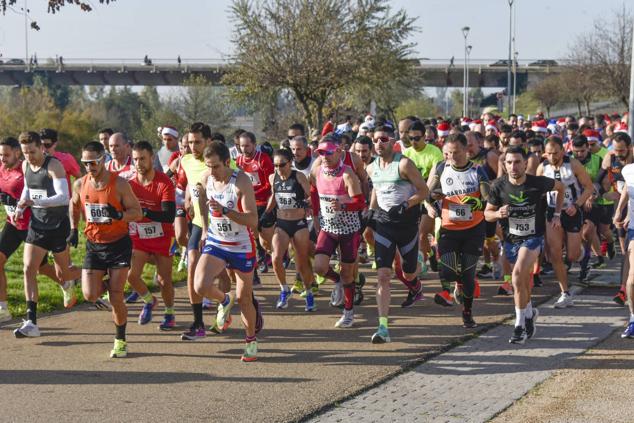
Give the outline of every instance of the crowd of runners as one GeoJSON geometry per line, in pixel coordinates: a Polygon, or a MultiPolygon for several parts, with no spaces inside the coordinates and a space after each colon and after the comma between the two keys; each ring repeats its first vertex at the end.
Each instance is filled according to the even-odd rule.
{"type": "Polygon", "coordinates": [[[16,338],[37,337],[38,272],[60,284],[66,309],[76,304],[74,285],[81,281],[83,297],[99,309],[112,310],[116,338],[110,356],[116,358],[127,356],[126,329],[128,313],[126,303],[143,302],[138,324],[150,324],[159,302],[142,279],[145,264],[156,265],[155,279],[165,309],[158,329],[168,331],[176,328],[172,274],[174,261],[187,272],[187,289],[193,321],[180,338],[185,341],[202,339],[208,331],[224,333],[232,323],[232,308],[238,304],[245,334],[244,362],[257,360],[257,336],[264,326],[263,309],[253,292],[261,285],[260,275],[272,269],[280,289],[275,309],[286,309],[291,301],[301,301],[307,314],[317,310],[315,297],[322,289],[331,289],[329,305],[343,309],[334,326],[340,329],[354,327],[354,307],[363,304],[365,276],[358,266],[370,262],[377,275],[378,326],[371,343],[388,343],[392,280],[400,281],[407,290],[400,307],[413,307],[422,297],[423,276],[437,271],[440,282],[433,300],[441,306],[461,305],[464,328],[475,328],[474,298],[480,297],[479,277],[500,280],[497,295],[513,296],[516,318],[510,343],[523,343],[535,335],[539,310],[531,304],[531,290],[542,285],[540,275],[553,274],[561,291],[554,308],[572,307],[571,283],[587,284],[589,274],[615,257],[618,245],[623,253],[620,287],[613,301],[630,307],[630,319],[622,337],[634,337],[634,272],[629,265],[634,228],[634,172],[632,145],[627,132],[627,116],[611,115],[547,120],[540,114],[529,120],[512,114],[507,120],[486,112],[480,119],[420,119],[411,115],[397,122],[370,115],[338,124],[331,120],[309,136],[301,124],[292,124],[276,151],[268,142],[259,143],[253,133],[238,129],[229,140],[203,123],[195,122],[182,134],[171,126],[159,127],[160,149],[145,141],[132,142],[125,134],[104,129],[81,149],[81,168],[72,155],[58,151],[57,131],[26,132],[0,141],[0,199],[8,217],[0,235],[0,321],[10,320],[4,264],[24,242],[24,285],[27,312],[25,321],[14,332],[16,338]],[[85,255],[81,268],[72,263],[69,249],[78,247],[80,220],[84,219],[85,255]],[[204,310],[215,311],[210,327],[205,325],[204,310]],[[123,291],[128,283],[132,293],[126,298],[123,291]],[[578,261],[579,273],[569,271],[578,261]]]}

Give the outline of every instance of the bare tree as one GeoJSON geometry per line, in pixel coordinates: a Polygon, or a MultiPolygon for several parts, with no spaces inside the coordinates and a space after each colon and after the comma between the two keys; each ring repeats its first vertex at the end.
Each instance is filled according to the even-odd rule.
{"type": "Polygon", "coordinates": [[[551,76],[539,82],[532,90],[532,96],[539,102],[542,107],[546,109],[547,115],[549,118],[551,108],[561,102],[560,85],[560,78],[557,76],[551,76]]]}

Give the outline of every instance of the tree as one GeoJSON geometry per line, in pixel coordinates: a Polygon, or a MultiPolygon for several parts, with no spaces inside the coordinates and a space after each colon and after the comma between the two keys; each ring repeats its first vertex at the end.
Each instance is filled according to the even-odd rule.
{"type": "Polygon", "coordinates": [[[381,87],[390,81],[398,80],[414,72],[415,62],[408,59],[414,45],[405,42],[414,30],[413,21],[403,9],[393,13],[386,0],[266,0],[255,2],[251,0],[234,0],[230,11],[234,26],[233,40],[235,52],[233,69],[226,77],[225,82],[235,86],[234,94],[244,98],[269,90],[291,90],[298,105],[303,111],[308,127],[320,126],[324,119],[324,110],[329,100],[338,94],[347,90],[351,92],[355,86],[381,87]],[[358,64],[353,61],[356,57],[361,57],[358,64]]]}
{"type": "Polygon", "coordinates": [[[401,119],[407,116],[416,116],[422,118],[429,118],[437,115],[438,109],[430,99],[421,94],[417,99],[411,99],[404,102],[395,109],[395,115],[400,119],[401,119]]]}
{"type": "Polygon", "coordinates": [[[540,103],[542,107],[546,109],[547,117],[550,117],[550,109],[561,102],[560,88],[560,78],[556,76],[552,76],[544,79],[535,86],[532,91],[532,96],[540,103]]]}
{"type": "MultiPolygon", "coordinates": [[[[47,12],[54,14],[60,11],[65,5],[74,5],[78,7],[84,12],[88,12],[92,11],[92,7],[89,1],[73,0],[47,0],[47,12]]],[[[8,9],[11,9],[19,0],[0,0],[0,12],[4,15],[8,9]]],[[[35,30],[39,30],[40,28],[36,21],[31,21],[30,27],[35,30]]],[[[99,0],[99,3],[104,4],[108,4],[116,0],[99,0]]]]}

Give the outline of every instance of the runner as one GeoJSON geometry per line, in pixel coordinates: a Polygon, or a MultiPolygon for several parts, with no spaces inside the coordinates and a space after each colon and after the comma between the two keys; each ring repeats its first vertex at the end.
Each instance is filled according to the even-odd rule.
{"type": "Polygon", "coordinates": [[[162,169],[163,172],[167,172],[169,168],[169,161],[173,154],[174,153],[179,151],[179,134],[175,127],[169,126],[164,126],[160,128],[160,135],[162,142],[162,146],[156,153],[154,157],[154,163],[153,165],[155,169],[162,169]]]}
{"type": "Polygon", "coordinates": [[[133,192],[138,199],[142,209],[143,219],[129,224],[129,231],[133,246],[131,264],[127,279],[134,290],[138,293],[145,303],[139,316],[138,323],[142,325],[150,323],[152,319],[152,310],[157,306],[157,299],[148,290],[142,279],[143,269],[146,263],[151,262],[156,265],[157,279],[165,307],[164,319],[159,326],[159,330],[169,330],[175,327],[174,308],[174,290],[172,282],[172,257],[171,250],[174,234],[174,222],[176,211],[174,185],[167,175],[154,170],[153,163],[155,158],[151,144],[145,141],[139,141],[133,147],[132,158],[137,173],[129,182],[133,192]]]}
{"type": "Polygon", "coordinates": [[[127,356],[126,328],[127,322],[127,308],[124,301],[124,286],[129,272],[132,249],[132,243],[128,234],[128,223],[142,219],[142,211],[139,203],[127,181],[106,170],[104,162],[104,147],[98,142],[94,141],[83,145],[81,160],[87,170],[87,175],[75,181],[70,207],[71,223],[70,245],[77,246],[79,221],[82,214],[86,222],[85,232],[86,238],[86,254],[83,265],[82,278],[82,287],[84,298],[88,301],[94,302],[107,290],[112,308],[113,320],[116,328],[114,346],[110,354],[110,358],[123,358],[127,356]],[[103,280],[107,274],[107,283],[103,280]]]}
{"type": "Polygon", "coordinates": [[[112,135],[109,140],[109,150],[113,159],[106,163],[106,171],[115,173],[123,178],[127,180],[131,179],[135,173],[134,165],[130,153],[130,144],[125,134],[119,132],[112,135]]]}
{"type": "Polygon", "coordinates": [[[81,177],[82,173],[78,163],[72,154],[57,151],[58,143],[58,132],[52,129],[46,128],[41,130],[40,135],[43,149],[45,154],[55,157],[61,162],[65,170],[69,188],[69,193],[71,188],[71,177],[76,178],[81,177]]]}
{"type": "MultiPolygon", "coordinates": [[[[373,140],[366,136],[359,136],[355,141],[353,148],[356,155],[359,156],[367,173],[368,166],[373,162],[375,158],[373,155],[373,140]]],[[[373,231],[370,227],[367,227],[363,233],[363,239],[365,243],[361,242],[361,248],[359,254],[360,261],[364,263],[367,262],[368,258],[374,257],[375,253],[374,249],[375,243],[373,231]]],[[[373,187],[371,179],[368,173],[368,188],[371,194],[373,187]]],[[[376,260],[372,260],[372,269],[376,270],[376,260]]],[[[368,205],[370,202],[370,195],[366,199],[368,205]]]]}
{"type": "Polygon", "coordinates": [[[293,243],[295,254],[295,265],[302,278],[306,304],[305,310],[311,312],[316,310],[312,289],[314,279],[309,259],[309,255],[312,250],[308,225],[306,218],[307,210],[310,210],[310,185],[305,175],[301,172],[291,169],[292,155],[289,150],[281,149],[274,153],[274,161],[275,173],[269,177],[269,181],[274,190],[267,206],[266,212],[271,212],[277,208],[276,225],[272,241],[273,249],[273,267],[281,290],[276,309],[287,309],[291,291],[286,282],[286,271],[283,261],[290,243],[293,243]]]}
{"type": "Polygon", "coordinates": [[[378,330],[371,338],[371,343],[383,343],[390,342],[388,327],[388,318],[390,303],[390,284],[392,276],[392,266],[398,250],[401,259],[401,268],[409,294],[402,307],[411,306],[422,297],[422,285],[417,276],[418,258],[418,233],[412,233],[411,228],[417,227],[420,215],[420,204],[428,194],[428,189],[420,173],[412,161],[401,154],[393,151],[394,144],[393,133],[380,126],[374,134],[374,144],[378,157],[368,168],[368,173],[373,185],[370,207],[376,217],[372,219],[374,223],[370,222],[375,232],[376,263],[378,268],[377,301],[379,320],[378,330]]]}
{"type": "MultiPolygon", "coordinates": [[[[564,308],[572,306],[574,302],[569,291],[567,270],[563,258],[563,250],[565,246],[567,260],[571,263],[582,259],[586,253],[581,244],[581,231],[583,227],[583,206],[592,196],[594,189],[592,182],[583,165],[577,160],[565,155],[562,139],[557,136],[551,136],[546,140],[545,149],[546,161],[539,165],[537,172],[537,176],[546,176],[562,182],[566,188],[563,203],[563,214],[559,220],[562,226],[549,225],[546,229],[546,235],[548,242],[548,258],[552,264],[561,289],[561,296],[554,305],[555,308],[564,308]]],[[[547,195],[547,222],[551,221],[558,201],[554,192],[547,195]]]]}
{"type": "Polygon", "coordinates": [[[109,162],[112,158],[112,157],[109,152],[109,138],[113,135],[114,131],[110,128],[103,128],[98,131],[98,138],[100,143],[104,146],[105,152],[105,156],[106,162],[109,162]]]}
{"type": "MultiPolygon", "coordinates": [[[[7,281],[4,267],[10,257],[26,239],[31,213],[30,208],[25,210],[21,218],[16,217],[16,207],[24,186],[24,179],[22,167],[20,144],[17,139],[9,137],[0,141],[0,160],[3,164],[0,168],[0,202],[4,207],[7,219],[0,235],[0,322],[6,321],[12,318],[7,306],[7,281]]],[[[47,276],[62,286],[63,282],[58,279],[54,267],[49,264],[46,255],[38,272],[47,276]]]]}
{"type": "Polygon", "coordinates": [[[527,153],[522,147],[514,146],[507,150],[504,162],[506,173],[493,182],[484,215],[487,221],[494,222],[500,220],[505,235],[504,252],[513,267],[512,278],[516,318],[514,330],[509,343],[523,343],[536,334],[536,324],[539,313],[538,309],[533,307],[531,301],[531,272],[544,244],[546,205],[544,198],[546,194],[554,190],[558,193],[550,226],[561,228],[560,216],[564,200],[565,187],[560,181],[542,176],[534,176],[526,173],[527,163],[527,153]]]}
{"type": "Polygon", "coordinates": [[[258,222],[255,196],[252,181],[243,172],[230,169],[230,152],[224,144],[214,141],[204,151],[205,165],[210,169],[202,174],[199,199],[201,212],[208,212],[209,220],[203,219],[203,231],[207,234],[202,256],[197,264],[194,285],[197,295],[217,300],[219,304],[216,324],[222,328],[236,299],[240,305],[242,319],[246,334],[246,347],[241,359],[247,363],[257,360],[257,345],[256,334],[262,325],[257,303],[254,298],[252,284],[255,261],[255,245],[253,232],[256,228],[258,222]],[[236,276],[236,294],[224,292],[213,284],[213,280],[223,272],[226,268],[232,269],[236,276]]]}
{"type": "Polygon", "coordinates": [[[326,135],[321,141],[317,150],[322,159],[321,164],[313,166],[311,173],[311,183],[316,186],[319,196],[320,218],[320,231],[317,238],[314,266],[314,272],[336,282],[331,297],[331,305],[337,306],[344,302],[343,316],[336,322],[335,327],[348,328],[353,325],[354,317],[353,305],[355,292],[354,273],[361,228],[359,212],[366,207],[359,179],[349,166],[343,163],[341,150],[335,137],[326,135]],[[330,268],[328,261],[338,246],[340,250],[340,275],[330,268]]]}
{"type": "Polygon", "coordinates": [[[31,217],[25,242],[24,253],[24,283],[27,311],[27,318],[20,327],[14,331],[15,338],[35,337],[40,335],[37,320],[38,284],[36,278],[38,270],[50,250],[53,254],[58,281],[64,281],[61,286],[64,293],[64,306],[69,309],[77,302],[74,290],[74,281],[80,277],[80,270],[72,265],[66,241],[70,231],[68,216],[68,207],[69,195],[65,172],[61,163],[54,157],[44,155],[39,134],[32,132],[24,132],[18,137],[25,160],[22,164],[24,179],[24,186],[15,213],[15,219],[21,220],[30,206],[31,217]]]}
{"type": "Polygon", "coordinates": [[[430,175],[429,187],[435,200],[442,199],[440,238],[438,244],[440,259],[440,274],[442,291],[435,295],[434,301],[439,305],[448,306],[453,305],[453,300],[463,304],[463,324],[466,329],[477,326],[471,313],[476,286],[476,267],[483,248],[486,231],[483,212],[484,204],[488,197],[489,187],[489,180],[484,168],[476,165],[467,158],[468,141],[464,134],[452,134],[445,141],[442,150],[447,152],[447,160],[438,164],[430,175]],[[451,282],[456,282],[453,299],[450,292],[451,282]]]}

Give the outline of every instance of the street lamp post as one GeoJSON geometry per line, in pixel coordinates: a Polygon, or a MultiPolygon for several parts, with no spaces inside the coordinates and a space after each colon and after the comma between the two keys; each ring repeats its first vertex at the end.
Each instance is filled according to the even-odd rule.
{"type": "Polygon", "coordinates": [[[470,98],[469,91],[470,84],[469,77],[469,63],[470,53],[472,49],[472,45],[468,45],[466,51],[466,59],[467,57],[466,63],[467,67],[466,76],[466,98],[465,102],[466,106],[466,112],[465,116],[469,116],[470,111],[469,102],[470,98]]]}
{"type": "Polygon", "coordinates": [[[509,6],[510,7],[509,12],[509,37],[508,56],[507,79],[507,114],[509,114],[511,110],[511,77],[512,55],[512,24],[513,8],[513,4],[514,0],[508,0],[509,6]]]}
{"type": "Polygon", "coordinates": [[[516,112],[516,100],[517,78],[517,64],[518,54],[520,54],[516,51],[514,52],[513,73],[513,94],[512,109],[512,113],[515,114],[516,112]]]}
{"type": "Polygon", "coordinates": [[[463,83],[463,116],[467,116],[467,95],[468,97],[467,90],[467,59],[468,61],[467,54],[468,56],[467,47],[467,40],[468,34],[470,30],[470,27],[466,26],[462,28],[462,32],[464,37],[464,60],[463,83]]]}

